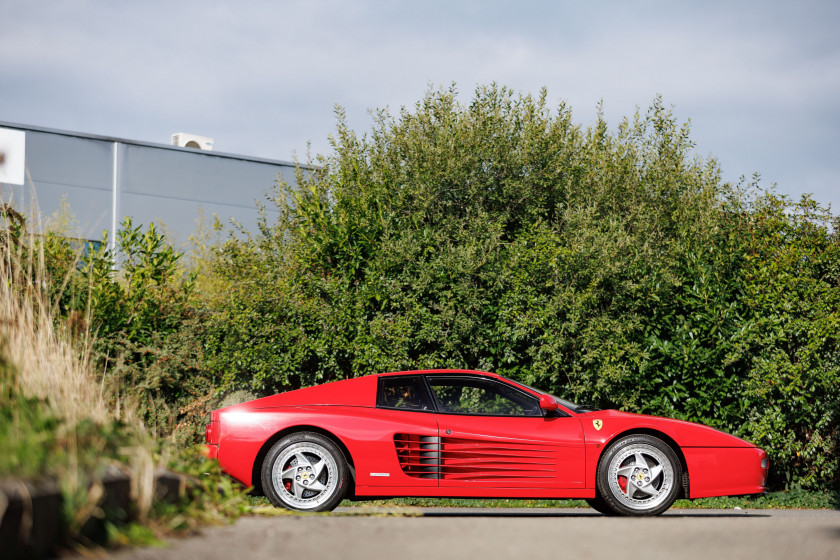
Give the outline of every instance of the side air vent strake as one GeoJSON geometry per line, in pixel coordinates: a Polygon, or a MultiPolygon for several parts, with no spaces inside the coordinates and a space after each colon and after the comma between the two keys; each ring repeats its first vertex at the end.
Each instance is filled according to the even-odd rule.
{"type": "Polygon", "coordinates": [[[395,434],[394,439],[398,459],[403,472],[409,476],[420,478],[433,478],[468,481],[520,481],[540,479],[553,479],[556,475],[556,455],[553,448],[538,443],[470,438],[423,436],[411,434],[395,434]]]}

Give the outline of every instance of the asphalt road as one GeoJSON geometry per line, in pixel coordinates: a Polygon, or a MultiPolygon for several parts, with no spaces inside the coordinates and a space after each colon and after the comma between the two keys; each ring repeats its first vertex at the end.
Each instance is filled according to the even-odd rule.
{"type": "Polygon", "coordinates": [[[263,517],[242,518],[232,526],[205,528],[201,535],[168,543],[167,549],[141,549],[121,551],[109,557],[121,560],[246,560],[255,559],[336,560],[375,559],[422,560],[551,558],[555,560],[612,559],[776,559],[797,560],[840,559],[840,511],[816,510],[672,510],[657,518],[608,518],[588,509],[520,509],[400,508],[394,510],[358,507],[341,508],[327,515],[263,517]]]}

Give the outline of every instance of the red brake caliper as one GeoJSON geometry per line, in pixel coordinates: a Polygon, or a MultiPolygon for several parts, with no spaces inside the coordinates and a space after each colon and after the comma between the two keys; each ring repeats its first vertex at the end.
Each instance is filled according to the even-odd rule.
{"type": "MultiPolygon", "coordinates": [[[[292,484],[290,480],[285,480],[283,482],[285,489],[289,492],[291,492],[291,486],[292,484]]],[[[294,460],[293,463],[288,466],[293,466],[294,460]]]]}
{"type": "Polygon", "coordinates": [[[618,479],[618,483],[622,491],[622,492],[626,493],[627,491],[627,477],[623,476],[619,476],[618,479]]]}

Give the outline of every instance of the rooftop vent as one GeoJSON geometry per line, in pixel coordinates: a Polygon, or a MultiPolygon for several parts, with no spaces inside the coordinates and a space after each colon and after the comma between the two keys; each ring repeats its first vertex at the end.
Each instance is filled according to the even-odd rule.
{"type": "Polygon", "coordinates": [[[213,138],[186,133],[176,133],[172,135],[172,145],[182,147],[191,148],[208,151],[212,151],[214,142],[213,138]]]}

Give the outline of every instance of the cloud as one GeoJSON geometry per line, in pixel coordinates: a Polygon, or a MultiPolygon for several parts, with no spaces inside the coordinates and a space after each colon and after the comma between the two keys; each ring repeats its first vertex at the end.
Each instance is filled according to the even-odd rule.
{"type": "Polygon", "coordinates": [[[476,85],[494,82],[531,94],[546,86],[553,101],[568,100],[578,121],[590,122],[600,99],[612,124],[660,94],[682,120],[691,118],[699,152],[718,155],[729,178],[759,170],[793,192],[807,184],[840,207],[840,194],[818,186],[822,180],[836,184],[840,163],[833,162],[840,128],[840,47],[834,36],[840,22],[840,6],[832,2],[730,2],[678,3],[661,0],[593,3],[542,1],[397,2],[316,0],[291,2],[247,1],[241,3],[184,1],[108,2],[104,0],[41,3],[14,0],[3,3],[4,32],[0,34],[0,120],[164,142],[176,130],[215,136],[217,149],[280,159],[303,152],[310,138],[316,151],[328,151],[327,135],[334,129],[333,104],[346,106],[351,126],[363,130],[370,126],[368,108],[412,106],[430,84],[447,86],[454,81],[467,99],[476,85]]]}

